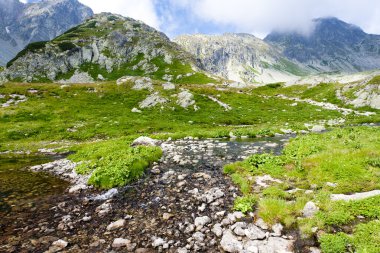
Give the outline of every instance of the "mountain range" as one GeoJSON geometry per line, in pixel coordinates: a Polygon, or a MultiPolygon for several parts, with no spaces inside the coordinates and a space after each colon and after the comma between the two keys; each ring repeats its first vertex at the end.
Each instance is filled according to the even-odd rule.
{"type": "Polygon", "coordinates": [[[75,0],[45,0],[32,3],[23,3],[17,0],[0,0],[0,65],[4,65],[28,44],[33,42],[50,40],[61,34],[67,30],[81,23],[93,15],[93,11],[88,7],[75,0]]]}
{"type": "Polygon", "coordinates": [[[142,75],[173,82],[179,82],[190,79],[182,78],[192,76],[200,82],[207,82],[219,77],[243,83],[266,83],[295,80],[301,77],[318,74],[345,73],[352,73],[369,70],[380,69],[380,36],[366,33],[358,27],[344,22],[336,18],[319,18],[313,20],[313,28],[308,34],[274,31],[263,40],[249,34],[233,33],[218,35],[206,35],[200,34],[179,36],[172,41],[164,34],[139,21],[108,13],[98,14],[90,18],[93,14],[91,9],[74,0],[45,0],[35,3],[24,4],[16,0],[2,0],[0,12],[0,62],[3,66],[7,62],[7,68],[2,75],[11,80],[29,81],[58,80],[67,80],[78,75],[84,74],[84,80],[113,80],[125,75],[142,75]],[[37,41],[48,41],[30,44],[37,41]]]}

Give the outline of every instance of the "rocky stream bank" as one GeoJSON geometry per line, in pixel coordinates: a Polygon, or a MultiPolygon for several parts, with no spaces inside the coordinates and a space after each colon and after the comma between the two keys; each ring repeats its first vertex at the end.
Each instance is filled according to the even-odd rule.
{"type": "Polygon", "coordinates": [[[241,213],[232,211],[234,197],[240,194],[228,177],[222,173],[222,165],[243,159],[250,154],[268,152],[279,153],[290,136],[278,136],[269,140],[241,141],[197,140],[190,138],[183,140],[159,143],[165,154],[160,162],[152,167],[144,178],[133,184],[122,188],[101,192],[92,188],[84,189],[84,178],[78,178],[73,171],[75,164],[65,159],[38,166],[33,166],[32,170],[49,171],[72,182],[72,186],[62,195],[54,196],[37,202],[34,207],[16,213],[10,212],[1,219],[0,252],[176,252],[295,252],[297,235],[291,231],[284,231],[280,223],[270,227],[252,213],[245,216],[241,213]]]}

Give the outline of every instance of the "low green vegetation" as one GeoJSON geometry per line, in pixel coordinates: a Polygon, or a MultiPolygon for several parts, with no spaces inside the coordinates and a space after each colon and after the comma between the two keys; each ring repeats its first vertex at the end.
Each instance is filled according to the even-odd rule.
{"type": "Polygon", "coordinates": [[[256,196],[252,195],[248,195],[241,197],[237,197],[234,202],[234,210],[243,212],[244,213],[250,212],[254,210],[254,207],[257,202],[256,196]]]}
{"type": "Polygon", "coordinates": [[[41,41],[39,42],[34,42],[29,44],[22,50],[11,60],[6,64],[7,68],[9,68],[13,63],[15,61],[19,58],[26,55],[26,54],[30,52],[33,53],[43,49],[46,45],[49,42],[45,41],[41,41]]]}
{"type": "Polygon", "coordinates": [[[378,243],[379,230],[374,230],[379,227],[380,211],[380,196],[354,201],[330,201],[330,195],[337,193],[349,194],[374,190],[380,188],[380,168],[379,164],[380,150],[380,129],[376,127],[346,127],[319,134],[309,134],[295,138],[286,146],[281,156],[275,156],[268,154],[254,155],[243,161],[225,166],[224,170],[240,188],[243,195],[239,200],[245,196],[256,197],[256,201],[249,207],[242,209],[252,211],[257,205],[256,214],[267,223],[272,225],[279,222],[289,228],[299,228],[303,237],[311,236],[316,232],[313,228],[327,233],[319,239],[323,252],[348,252],[351,248],[358,252],[378,252],[379,248],[378,243]],[[313,201],[320,209],[314,216],[307,218],[302,217],[302,211],[307,201],[313,201]],[[255,177],[259,175],[268,175],[277,180],[269,183],[269,187],[263,189],[255,187],[255,177]],[[340,230],[342,226],[352,228],[353,233],[333,233],[340,230]],[[358,216],[368,222],[357,226],[358,216]],[[368,244],[361,236],[368,235],[368,244]]]}
{"type": "Polygon", "coordinates": [[[380,220],[370,222],[357,225],[354,229],[352,235],[344,234],[346,233],[341,232],[334,234],[325,234],[320,238],[321,248],[324,253],[343,253],[347,252],[370,253],[375,253],[380,252],[380,220]]]}
{"type": "Polygon", "coordinates": [[[370,84],[380,84],[380,75],[374,77],[367,83],[370,84]]]}
{"type": "Polygon", "coordinates": [[[162,152],[159,147],[148,147],[142,146],[134,147],[130,147],[131,141],[125,138],[119,138],[121,139],[112,140],[89,144],[84,144],[72,149],[77,152],[69,157],[71,160],[75,161],[82,162],[76,169],[77,173],[82,174],[92,174],[88,183],[98,187],[107,189],[119,186],[123,186],[137,179],[143,175],[145,170],[151,163],[160,159],[162,152]]]}
{"type": "MultiPolygon", "coordinates": [[[[153,81],[154,87],[163,96],[170,100],[166,105],[144,109],[142,114],[130,112],[150,93],[146,90],[132,90],[133,83],[118,86],[114,83],[109,82],[96,84],[73,85],[62,87],[56,84],[26,84],[8,83],[0,88],[0,93],[5,96],[4,101],[11,94],[25,95],[28,100],[17,105],[0,109],[0,150],[36,150],[56,142],[84,142],[96,139],[118,138],[124,136],[138,136],[143,134],[158,138],[181,138],[186,136],[219,138],[228,137],[230,132],[237,136],[247,136],[251,137],[271,135],[283,128],[290,128],[294,130],[301,130],[305,129],[304,123],[316,122],[320,120],[335,119],[343,116],[339,112],[319,109],[319,107],[306,104],[291,107],[291,101],[274,98],[263,98],[255,91],[245,90],[239,93],[234,90],[219,91],[212,87],[201,85],[178,85],[176,90],[168,91],[161,89],[161,82],[153,81]],[[193,108],[183,109],[176,104],[176,98],[171,97],[180,92],[179,88],[188,89],[194,96],[194,100],[200,109],[195,112],[193,108]],[[226,111],[216,103],[206,97],[207,94],[231,105],[232,110],[226,111]],[[36,90],[32,94],[29,90],[36,90]]],[[[346,121],[357,120],[372,120],[368,117],[348,115],[346,121]]]]}

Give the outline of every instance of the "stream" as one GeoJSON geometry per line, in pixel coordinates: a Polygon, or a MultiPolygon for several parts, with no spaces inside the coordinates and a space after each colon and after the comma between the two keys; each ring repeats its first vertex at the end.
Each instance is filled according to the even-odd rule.
{"type": "Polygon", "coordinates": [[[230,140],[202,140],[190,139],[162,142],[161,147],[164,153],[160,162],[151,168],[145,177],[134,183],[125,187],[119,188],[116,195],[102,198],[101,193],[92,189],[81,193],[69,194],[67,190],[69,183],[44,172],[35,173],[22,168],[34,165],[49,162],[49,158],[43,157],[0,161],[0,239],[0,252],[56,252],[62,250],[51,244],[61,238],[68,243],[63,252],[109,252],[120,249],[115,243],[115,238],[127,238],[129,243],[121,248],[127,247],[127,252],[221,252],[218,236],[211,232],[213,225],[221,223],[232,210],[233,200],[239,193],[228,177],[222,173],[223,165],[243,159],[255,153],[267,153],[280,154],[285,144],[294,134],[258,139],[230,140]],[[198,217],[208,217],[212,220],[201,227],[193,228],[198,217]],[[123,229],[110,229],[106,227],[116,220],[123,220],[123,229]]]}

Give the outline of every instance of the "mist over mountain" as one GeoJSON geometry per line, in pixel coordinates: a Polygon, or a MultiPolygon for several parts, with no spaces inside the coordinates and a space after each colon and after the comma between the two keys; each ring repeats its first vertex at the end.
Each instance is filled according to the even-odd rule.
{"type": "Polygon", "coordinates": [[[92,10],[88,7],[75,0],[45,0],[34,3],[23,3],[17,0],[0,0],[0,65],[4,65],[28,44],[32,42],[49,40],[61,34],[72,27],[81,23],[86,19],[93,15],[92,10]]]}
{"type": "Polygon", "coordinates": [[[305,35],[295,32],[271,32],[264,40],[264,41],[279,48],[285,56],[292,60],[295,60],[318,72],[330,72],[335,71],[352,72],[370,70],[380,68],[380,36],[365,33],[362,29],[354,25],[346,23],[334,17],[313,19],[314,29],[309,35],[305,35]]]}

